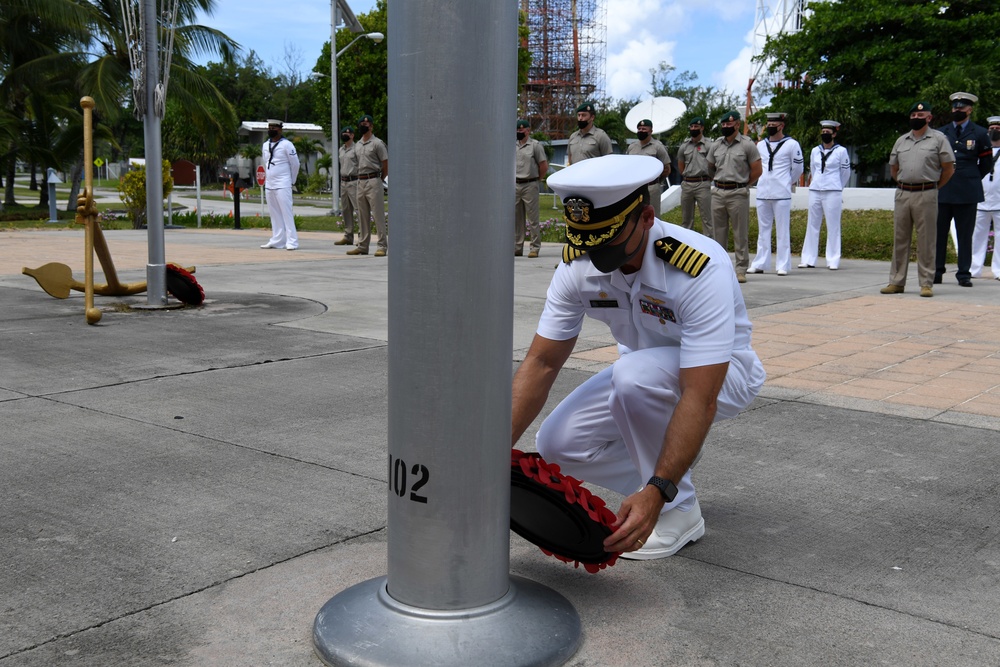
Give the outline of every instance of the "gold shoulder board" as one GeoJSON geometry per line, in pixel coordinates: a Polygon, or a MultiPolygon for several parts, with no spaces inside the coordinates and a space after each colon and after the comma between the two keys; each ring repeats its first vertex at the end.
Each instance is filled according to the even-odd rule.
{"type": "Polygon", "coordinates": [[[562,255],[563,262],[567,263],[567,264],[587,253],[586,251],[580,250],[573,247],[568,244],[563,246],[562,255]]]}
{"type": "Polygon", "coordinates": [[[708,255],[672,237],[666,237],[655,242],[655,252],[661,259],[694,277],[698,277],[710,260],[708,255]]]}

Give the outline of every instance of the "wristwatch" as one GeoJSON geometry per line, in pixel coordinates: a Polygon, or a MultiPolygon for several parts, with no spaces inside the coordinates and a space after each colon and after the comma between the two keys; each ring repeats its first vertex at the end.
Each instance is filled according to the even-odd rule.
{"type": "Polygon", "coordinates": [[[658,489],[665,503],[669,503],[673,501],[678,491],[676,485],[670,480],[654,476],[648,480],[647,485],[653,485],[658,489]]]}

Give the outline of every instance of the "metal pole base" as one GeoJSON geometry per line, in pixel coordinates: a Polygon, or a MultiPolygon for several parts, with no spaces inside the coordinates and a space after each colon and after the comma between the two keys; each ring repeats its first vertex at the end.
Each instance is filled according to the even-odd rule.
{"type": "Polygon", "coordinates": [[[398,602],[387,593],[387,576],[363,582],[341,592],[328,601],[319,612],[314,622],[313,641],[316,653],[325,664],[333,666],[396,667],[466,667],[473,665],[542,667],[562,665],[576,653],[582,641],[581,623],[576,611],[565,597],[541,584],[519,577],[511,577],[508,593],[496,602],[480,607],[455,611],[421,609],[398,602]]]}

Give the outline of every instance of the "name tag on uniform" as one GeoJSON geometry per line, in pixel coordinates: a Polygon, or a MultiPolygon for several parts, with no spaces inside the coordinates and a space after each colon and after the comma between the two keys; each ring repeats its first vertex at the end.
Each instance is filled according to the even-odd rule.
{"type": "Polygon", "coordinates": [[[592,308],[618,308],[619,304],[617,300],[613,299],[593,299],[589,301],[592,308]]]}

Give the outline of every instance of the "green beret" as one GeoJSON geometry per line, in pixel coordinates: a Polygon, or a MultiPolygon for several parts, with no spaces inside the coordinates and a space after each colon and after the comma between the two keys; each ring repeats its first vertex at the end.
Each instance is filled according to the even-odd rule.
{"type": "Polygon", "coordinates": [[[374,125],[374,121],[372,116],[368,114],[365,114],[361,116],[361,117],[358,121],[359,126],[362,122],[366,121],[370,122],[373,126],[374,125]]]}
{"type": "Polygon", "coordinates": [[[727,112],[721,117],[719,122],[739,121],[742,118],[739,112],[735,110],[732,110],[727,112]]]}
{"type": "Polygon", "coordinates": [[[348,132],[352,133],[354,132],[353,128],[349,126],[346,126],[341,129],[342,134],[344,132],[348,132]]]}
{"type": "Polygon", "coordinates": [[[925,101],[918,101],[911,106],[909,113],[912,113],[918,111],[925,111],[932,112],[932,107],[930,103],[925,101]]]}
{"type": "Polygon", "coordinates": [[[643,119],[638,122],[637,127],[640,126],[648,126],[651,130],[653,126],[653,125],[652,121],[648,119],[643,119]]]}
{"type": "Polygon", "coordinates": [[[588,101],[581,104],[575,109],[577,113],[583,112],[587,112],[592,114],[596,114],[596,112],[593,103],[588,101]]]}
{"type": "Polygon", "coordinates": [[[699,116],[696,116],[690,120],[688,124],[691,125],[698,124],[704,126],[705,123],[703,118],[699,116]]]}
{"type": "Polygon", "coordinates": [[[530,125],[528,121],[523,119],[521,119],[517,121],[517,125],[516,126],[518,129],[523,128],[530,128],[530,125]]]}

